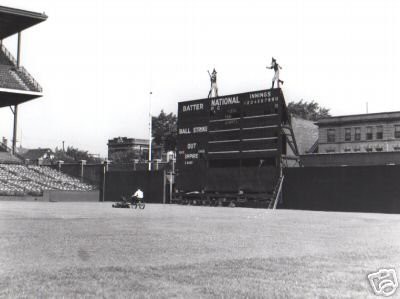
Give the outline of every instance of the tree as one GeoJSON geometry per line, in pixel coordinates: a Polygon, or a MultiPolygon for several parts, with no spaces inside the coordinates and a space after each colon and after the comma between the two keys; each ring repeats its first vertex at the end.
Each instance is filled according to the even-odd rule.
{"type": "Polygon", "coordinates": [[[152,116],[152,131],[153,143],[162,147],[163,151],[174,151],[176,147],[177,131],[177,117],[172,113],[166,114],[162,109],[160,113],[157,117],[152,116]]]}
{"type": "Polygon", "coordinates": [[[97,163],[101,162],[101,159],[93,156],[87,151],[81,150],[77,148],[71,147],[73,146],[68,146],[66,152],[61,149],[56,148],[54,154],[54,160],[61,160],[65,162],[77,162],[82,160],[86,160],[89,163],[97,163]]]}
{"type": "Polygon", "coordinates": [[[145,160],[148,154],[148,150],[141,151],[137,150],[130,150],[126,151],[118,151],[111,154],[111,160],[115,163],[130,163],[134,160],[136,159],[141,161],[145,160]]]}
{"type": "Polygon", "coordinates": [[[331,116],[329,112],[330,109],[324,108],[325,107],[320,107],[319,104],[313,101],[309,102],[301,100],[297,102],[289,102],[288,107],[288,109],[289,113],[295,116],[305,119],[313,121],[316,121],[322,118],[329,117],[331,116]]]}

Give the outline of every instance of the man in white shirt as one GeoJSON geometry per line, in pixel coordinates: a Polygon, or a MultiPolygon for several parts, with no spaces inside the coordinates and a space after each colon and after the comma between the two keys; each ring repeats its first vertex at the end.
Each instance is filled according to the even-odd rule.
{"type": "Polygon", "coordinates": [[[132,204],[134,201],[135,199],[135,202],[139,201],[143,201],[143,192],[139,187],[136,192],[133,194],[131,198],[132,198],[132,204]]]}

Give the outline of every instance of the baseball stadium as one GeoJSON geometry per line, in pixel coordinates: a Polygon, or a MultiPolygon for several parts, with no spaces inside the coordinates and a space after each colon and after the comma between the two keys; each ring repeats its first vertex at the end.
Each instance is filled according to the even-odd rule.
{"type": "MultiPolygon", "coordinates": [[[[337,138],[332,138],[332,126],[365,121],[365,117],[334,118],[318,121],[320,136],[329,131],[328,140],[312,138],[318,130],[315,124],[297,119],[289,113],[284,88],[279,87],[177,102],[177,150],[165,161],[152,160],[142,163],[118,163],[108,160],[95,164],[58,161],[52,164],[39,163],[17,152],[19,106],[29,101],[38,101],[47,92],[21,64],[23,50],[28,51],[29,45],[22,46],[22,39],[32,26],[39,26],[49,18],[46,14],[0,6],[0,109],[10,110],[13,116],[12,142],[3,139],[0,143],[0,298],[7,298],[325,298],[376,298],[367,275],[383,268],[390,269],[397,266],[400,258],[399,220],[400,206],[399,195],[400,157],[395,151],[333,154],[316,152],[317,148],[331,150],[337,138]],[[126,200],[139,188],[143,189],[145,208],[136,209],[126,200]],[[14,54],[4,45],[3,40],[15,37],[18,45],[14,54]]],[[[380,124],[400,121],[400,114],[368,115],[368,123],[380,124]]],[[[123,138],[109,139],[109,148],[120,149],[127,144],[145,141],[123,138]]],[[[382,139],[389,131],[377,129],[382,139]]],[[[389,290],[394,292],[398,286],[389,285],[389,290]]]]}

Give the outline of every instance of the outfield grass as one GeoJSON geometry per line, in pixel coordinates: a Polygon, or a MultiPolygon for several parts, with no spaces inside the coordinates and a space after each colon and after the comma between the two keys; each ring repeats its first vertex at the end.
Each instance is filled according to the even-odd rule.
{"type": "Polygon", "coordinates": [[[205,297],[326,298],[375,298],[365,275],[382,267],[396,267],[400,271],[400,215],[341,213],[230,208],[176,206],[172,205],[147,205],[145,210],[111,209],[111,203],[78,203],[20,202],[0,201],[0,297],[94,297],[150,297],[201,298],[205,297]]]}

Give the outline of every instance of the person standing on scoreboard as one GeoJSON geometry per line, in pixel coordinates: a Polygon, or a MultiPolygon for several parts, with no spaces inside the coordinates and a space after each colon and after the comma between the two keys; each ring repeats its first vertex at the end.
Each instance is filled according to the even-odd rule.
{"type": "Polygon", "coordinates": [[[274,88],[274,83],[277,82],[277,87],[279,88],[281,83],[282,84],[285,82],[281,80],[280,81],[279,74],[279,70],[282,69],[280,65],[276,62],[276,59],[272,57],[271,65],[269,68],[268,66],[265,68],[272,69],[273,69],[275,73],[274,72],[274,76],[272,80],[272,88],[274,88]]]}
{"type": "Polygon", "coordinates": [[[209,77],[210,75],[211,87],[208,96],[208,98],[210,98],[212,94],[213,90],[214,92],[214,97],[218,97],[218,93],[217,80],[217,73],[214,67],[212,74],[208,71],[209,77]]]}

